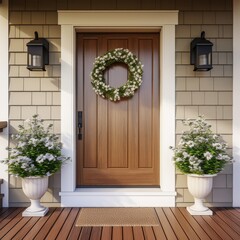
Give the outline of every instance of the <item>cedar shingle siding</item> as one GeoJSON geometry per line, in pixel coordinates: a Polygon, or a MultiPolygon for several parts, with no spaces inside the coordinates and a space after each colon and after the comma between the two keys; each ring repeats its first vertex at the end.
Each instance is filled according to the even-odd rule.
{"type": "MultiPolygon", "coordinates": [[[[10,132],[13,133],[17,127],[25,119],[30,117],[37,112],[48,123],[53,123],[55,133],[60,134],[60,107],[61,71],[60,59],[61,37],[60,28],[57,24],[57,10],[159,10],[179,10],[179,23],[176,27],[176,128],[177,140],[182,131],[181,119],[186,118],[194,118],[203,113],[212,125],[214,131],[223,135],[230,147],[229,151],[231,154],[232,134],[232,15],[232,1],[224,0],[204,0],[200,1],[188,0],[126,0],[87,0],[83,1],[71,0],[10,0],[9,43],[9,104],[10,132]],[[50,43],[50,65],[46,66],[47,72],[31,72],[26,69],[26,43],[34,37],[34,31],[38,31],[40,37],[46,37],[50,43]],[[206,31],[206,38],[213,42],[213,69],[208,72],[193,72],[193,68],[190,64],[190,42],[195,37],[199,37],[202,30],[206,31]]],[[[225,170],[214,179],[214,188],[207,200],[212,206],[231,206],[232,200],[232,166],[227,166],[225,170]]],[[[177,198],[177,206],[184,206],[193,200],[187,189],[185,176],[177,172],[176,178],[177,198]]],[[[10,206],[24,205],[27,200],[22,192],[20,180],[10,176],[10,206]]],[[[60,188],[60,173],[50,177],[50,188],[42,200],[48,202],[50,206],[58,204],[60,200],[59,194],[60,188]]]]}

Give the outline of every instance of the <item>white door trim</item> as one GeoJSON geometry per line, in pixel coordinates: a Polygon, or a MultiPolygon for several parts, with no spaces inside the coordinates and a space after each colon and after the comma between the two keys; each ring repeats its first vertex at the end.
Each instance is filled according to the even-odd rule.
{"type": "MultiPolygon", "coordinates": [[[[8,62],[8,24],[8,0],[3,0],[0,6],[0,27],[1,31],[0,44],[0,74],[1,72],[0,79],[0,101],[1,105],[0,116],[0,121],[8,121],[8,67],[9,69],[8,62]]],[[[9,178],[7,170],[7,166],[3,164],[0,164],[0,176],[3,180],[3,184],[1,186],[1,191],[4,195],[3,200],[3,207],[8,207],[9,203],[9,178]]],[[[8,158],[8,151],[5,149],[8,145],[8,126],[0,134],[0,155],[1,159],[8,158]]]]}
{"type": "Polygon", "coordinates": [[[61,26],[61,113],[61,136],[63,144],[63,153],[71,157],[72,161],[63,167],[61,173],[61,205],[65,207],[67,206],[78,207],[93,207],[102,206],[106,207],[115,206],[129,206],[133,207],[144,206],[175,206],[175,168],[172,162],[172,151],[168,148],[175,145],[175,26],[178,22],[178,11],[58,11],[58,22],[61,26]],[[108,28],[118,28],[125,29],[134,28],[146,30],[147,29],[158,29],[160,33],[160,128],[160,179],[161,187],[153,189],[133,189],[129,188],[121,189],[76,189],[76,127],[75,114],[76,110],[75,77],[75,67],[76,49],[75,45],[76,31],[85,28],[93,28],[97,29],[108,28]]]}

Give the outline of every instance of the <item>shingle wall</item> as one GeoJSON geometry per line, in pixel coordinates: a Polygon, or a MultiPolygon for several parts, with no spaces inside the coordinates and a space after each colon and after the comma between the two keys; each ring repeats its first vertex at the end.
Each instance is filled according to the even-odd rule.
{"type": "MultiPolygon", "coordinates": [[[[195,11],[184,11],[180,12],[179,24],[176,28],[176,123],[177,143],[181,134],[184,129],[181,120],[185,118],[195,118],[199,115],[204,115],[208,121],[212,126],[213,131],[223,135],[224,139],[229,143],[229,152],[231,155],[232,139],[232,46],[232,11],[223,11],[220,4],[224,4],[224,0],[216,4],[217,11],[213,11],[213,5],[208,8],[206,6],[203,12],[199,6],[195,11]],[[193,68],[190,64],[190,60],[189,45],[192,38],[199,37],[201,31],[206,31],[206,38],[213,42],[213,70],[206,72],[194,72],[193,68]]],[[[232,199],[232,166],[227,166],[223,172],[214,178],[213,191],[208,197],[207,201],[210,205],[219,206],[226,206],[231,205],[232,199]]],[[[185,176],[177,172],[176,179],[176,186],[178,194],[177,201],[177,206],[184,206],[193,200],[186,187],[187,184],[185,176]]]]}
{"type": "MultiPolygon", "coordinates": [[[[60,54],[60,48],[61,44],[60,33],[60,28],[57,24],[57,14],[56,7],[52,8],[52,1],[19,1],[10,1],[9,52],[10,65],[9,72],[9,105],[10,133],[14,132],[17,127],[25,119],[30,118],[36,112],[45,120],[46,124],[52,123],[54,132],[60,135],[60,54]],[[26,50],[26,43],[33,39],[34,31],[38,31],[40,37],[46,37],[50,43],[50,64],[46,68],[46,72],[34,72],[26,69],[27,57],[26,50]],[[42,4],[49,7],[46,11],[38,6],[42,4]]],[[[25,203],[27,200],[21,189],[21,180],[10,176],[10,205],[13,206],[25,203]]],[[[60,201],[59,193],[60,189],[60,174],[56,174],[50,178],[50,182],[48,191],[41,201],[56,204],[60,201]]]]}
{"type": "MultiPolygon", "coordinates": [[[[200,1],[188,0],[170,0],[166,1],[150,0],[90,0],[81,1],[73,0],[10,0],[9,41],[9,76],[9,108],[10,130],[12,134],[18,125],[25,119],[30,117],[37,112],[48,123],[54,123],[54,132],[60,134],[60,91],[61,87],[60,64],[60,48],[61,44],[60,33],[60,28],[57,24],[57,10],[135,10],[179,10],[179,24],[176,28],[176,131],[178,140],[182,130],[181,120],[185,118],[194,118],[203,113],[211,123],[215,132],[221,133],[229,144],[231,154],[232,130],[232,1],[226,0],[204,0],[200,1]],[[50,43],[50,64],[45,72],[31,72],[26,69],[26,43],[34,38],[34,31],[38,31],[40,37],[46,37],[50,43]],[[213,52],[213,69],[208,72],[193,72],[193,68],[190,64],[190,58],[189,49],[191,40],[195,37],[199,37],[202,30],[206,31],[206,38],[214,43],[213,52]]],[[[214,188],[207,200],[210,205],[221,206],[230,206],[232,201],[232,169],[229,165],[225,170],[214,179],[214,188]]],[[[193,200],[188,192],[185,176],[177,172],[176,179],[176,186],[178,194],[176,201],[178,206],[184,206],[193,200]]],[[[27,200],[21,189],[21,180],[10,177],[10,206],[24,205],[27,200]]],[[[55,206],[60,200],[58,195],[60,188],[60,173],[50,178],[50,187],[48,193],[44,196],[43,201],[55,206]]]]}

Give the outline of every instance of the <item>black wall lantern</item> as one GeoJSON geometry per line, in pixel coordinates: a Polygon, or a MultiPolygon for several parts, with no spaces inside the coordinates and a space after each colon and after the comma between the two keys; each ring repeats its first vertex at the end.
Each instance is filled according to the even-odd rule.
{"type": "Polygon", "coordinates": [[[203,31],[201,32],[201,36],[202,37],[193,39],[191,43],[190,56],[190,61],[191,65],[194,65],[194,71],[208,71],[212,69],[212,49],[213,43],[208,40],[205,39],[205,32],[203,31]]]}
{"type": "Polygon", "coordinates": [[[46,71],[44,66],[49,64],[49,42],[44,38],[39,38],[37,32],[35,32],[35,39],[27,43],[28,52],[27,63],[27,68],[32,71],[46,71]]]}

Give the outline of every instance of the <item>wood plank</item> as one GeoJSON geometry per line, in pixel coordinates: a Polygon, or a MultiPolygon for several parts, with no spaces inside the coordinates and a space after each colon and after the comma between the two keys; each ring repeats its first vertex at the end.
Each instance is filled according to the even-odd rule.
{"type": "Polygon", "coordinates": [[[225,230],[225,229],[222,228],[222,226],[217,224],[213,215],[212,217],[209,216],[204,216],[203,218],[219,235],[220,233],[220,235],[224,240],[231,239],[231,238],[225,230]]]}
{"type": "Polygon", "coordinates": [[[51,229],[48,234],[45,238],[46,240],[50,240],[55,239],[58,235],[69,214],[71,210],[71,208],[64,208],[60,215],[58,217],[55,223],[51,229]]]}
{"type": "Polygon", "coordinates": [[[79,239],[82,229],[81,227],[76,227],[74,226],[71,230],[71,231],[67,239],[69,240],[78,239],[79,239]]]}
{"type": "Polygon", "coordinates": [[[190,239],[200,239],[191,226],[183,216],[179,210],[178,208],[171,208],[171,210],[175,216],[175,217],[178,221],[181,226],[184,230],[186,234],[189,238],[190,239]]]}
{"type": "Polygon", "coordinates": [[[168,220],[172,226],[172,228],[175,233],[177,237],[177,238],[184,239],[188,239],[187,235],[186,234],[178,222],[174,215],[170,209],[171,208],[163,208],[164,214],[165,212],[167,219],[168,217],[168,220]]]}
{"type": "Polygon", "coordinates": [[[178,209],[188,222],[194,230],[198,235],[201,238],[205,240],[211,240],[211,239],[204,230],[199,224],[186,210],[186,208],[178,208],[178,209]]]}
{"type": "Polygon", "coordinates": [[[235,208],[236,211],[240,212],[240,208],[235,208]]]}
{"type": "Polygon", "coordinates": [[[35,237],[34,239],[36,240],[40,240],[45,239],[51,229],[54,225],[60,215],[63,210],[62,208],[57,208],[50,216],[49,218],[38,233],[35,237]]]}
{"type": "Polygon", "coordinates": [[[28,223],[24,225],[17,233],[12,239],[13,240],[20,240],[24,238],[33,227],[36,223],[36,222],[40,220],[41,219],[37,217],[33,217],[27,222],[28,223]]]}
{"type": "MultiPolygon", "coordinates": [[[[229,208],[225,208],[226,212],[227,212],[233,215],[239,219],[240,219],[240,215],[237,210],[236,212],[236,209],[232,208],[227,207],[229,208]]],[[[218,207],[217,209],[219,209],[218,207]]]]}
{"type": "Polygon", "coordinates": [[[101,239],[101,235],[102,229],[101,227],[93,227],[91,233],[90,240],[100,240],[101,239]]]}
{"type": "MultiPolygon", "coordinates": [[[[75,222],[80,211],[80,209],[78,208],[72,208],[70,213],[61,229],[59,233],[59,234],[56,239],[58,240],[67,239],[70,234],[70,233],[73,227],[74,228],[78,228],[76,227],[75,226],[75,222]]],[[[72,239],[74,239],[73,237],[72,239]]]]}
{"type": "Polygon", "coordinates": [[[165,231],[165,232],[167,239],[176,240],[177,240],[177,238],[170,224],[169,223],[169,222],[163,210],[163,208],[155,208],[160,222],[162,226],[165,231]]]}
{"type": "Polygon", "coordinates": [[[123,239],[122,232],[122,230],[123,232],[122,227],[113,227],[112,236],[112,240],[122,240],[123,239]]]}
{"type": "Polygon", "coordinates": [[[3,212],[2,213],[0,216],[0,230],[4,225],[4,223],[5,221],[6,225],[9,220],[10,222],[10,218],[11,218],[16,215],[17,215],[20,210],[17,208],[7,208],[7,210],[3,212]],[[5,220],[4,222],[3,223],[4,218],[5,220]]]}
{"type": "Polygon", "coordinates": [[[152,240],[156,239],[154,233],[153,228],[149,226],[145,226],[143,227],[143,231],[145,238],[145,240],[152,240]]]}
{"type": "Polygon", "coordinates": [[[112,227],[103,227],[102,231],[102,235],[101,240],[111,240],[112,236],[112,227]]]}
{"type": "MultiPolygon", "coordinates": [[[[90,80],[89,74],[92,70],[93,66],[93,61],[97,55],[98,49],[98,39],[88,39],[84,38],[83,41],[83,51],[85,51],[81,53],[83,56],[83,62],[84,66],[83,73],[83,83],[81,83],[84,89],[83,90],[84,99],[83,106],[83,119],[84,137],[83,135],[84,141],[84,167],[97,168],[97,158],[98,160],[97,151],[97,123],[98,125],[97,118],[97,96],[93,90],[90,80]]],[[[80,94],[82,93],[77,93],[80,94]]]]}
{"type": "Polygon", "coordinates": [[[163,229],[162,226],[153,226],[153,228],[154,234],[157,240],[167,240],[167,238],[166,237],[163,229]]]}
{"type": "Polygon", "coordinates": [[[7,216],[7,219],[5,219],[1,222],[4,222],[4,227],[1,228],[0,235],[0,239],[1,239],[22,219],[22,212],[23,208],[17,209],[18,211],[17,210],[17,215],[15,214],[10,214],[8,218],[7,216]],[[7,221],[4,221],[5,220],[7,221]]]}
{"type": "Polygon", "coordinates": [[[27,240],[31,239],[35,239],[34,238],[39,232],[40,230],[41,232],[42,228],[47,221],[52,215],[53,212],[56,211],[56,208],[50,208],[48,214],[45,216],[40,218],[39,221],[37,221],[35,225],[32,227],[28,233],[23,239],[27,240]]]}
{"type": "Polygon", "coordinates": [[[222,219],[217,215],[215,214],[213,217],[214,221],[220,226],[221,226],[222,229],[232,238],[238,240],[240,239],[240,234],[237,233],[240,231],[239,225],[237,228],[234,228],[234,226],[230,225],[229,225],[222,219]]]}
{"type": "Polygon", "coordinates": [[[123,239],[126,240],[133,240],[134,239],[133,234],[133,228],[131,227],[125,227],[127,226],[123,227],[123,239]]]}
{"type": "Polygon", "coordinates": [[[144,240],[144,236],[142,227],[138,226],[134,227],[133,226],[133,231],[134,239],[143,240],[144,240]]]}
{"type": "Polygon", "coordinates": [[[205,231],[208,235],[211,238],[209,239],[217,240],[221,239],[221,236],[220,232],[215,231],[214,228],[211,227],[203,218],[204,217],[198,216],[193,216],[193,217],[205,231]]]}
{"type": "Polygon", "coordinates": [[[237,215],[240,215],[240,214],[233,214],[227,210],[223,208],[215,208],[214,210],[218,215],[223,217],[223,218],[229,222],[229,220],[230,220],[236,224],[236,225],[240,226],[240,216],[237,215]]]}
{"type": "MultiPolygon", "coordinates": [[[[152,39],[139,39],[138,41],[139,49],[139,53],[141,61],[144,65],[143,77],[143,81],[140,88],[138,89],[139,93],[139,129],[142,129],[139,132],[139,167],[146,168],[152,168],[154,163],[153,158],[152,147],[155,143],[153,140],[153,132],[154,128],[153,123],[153,101],[156,96],[157,95],[153,95],[153,83],[154,85],[153,78],[153,64],[152,60],[154,59],[152,55],[154,51],[158,51],[158,49],[153,49],[153,43],[152,39]]],[[[159,129],[155,129],[156,132],[159,129]]]]}
{"type": "MultiPolygon", "coordinates": [[[[161,222],[159,226],[153,226],[153,230],[156,238],[158,240],[162,239],[160,240],[165,240],[167,239],[165,234],[164,231],[163,226],[162,228],[161,222]]],[[[154,208],[155,210],[156,212],[156,208],[154,208]]],[[[156,213],[157,215],[157,212],[156,213]]]]}
{"type": "MultiPolygon", "coordinates": [[[[8,208],[4,208],[6,207],[2,208],[0,206],[0,219],[1,217],[1,216],[3,213],[8,211],[10,209],[8,208]]],[[[0,180],[1,182],[1,178],[0,180]]]]}
{"type": "Polygon", "coordinates": [[[11,239],[16,235],[17,239],[22,239],[20,238],[19,237],[18,232],[32,219],[30,218],[25,218],[21,217],[21,220],[10,229],[12,230],[8,232],[5,236],[0,239],[4,240],[8,240],[11,239]]]}
{"type": "Polygon", "coordinates": [[[86,240],[90,238],[92,228],[90,227],[83,227],[79,238],[81,240],[86,240]]]}

